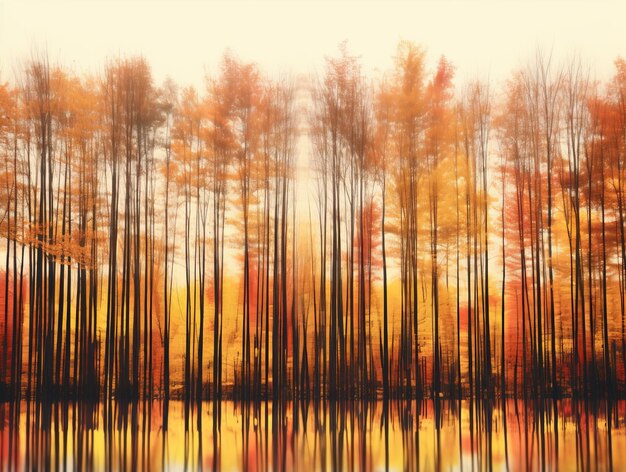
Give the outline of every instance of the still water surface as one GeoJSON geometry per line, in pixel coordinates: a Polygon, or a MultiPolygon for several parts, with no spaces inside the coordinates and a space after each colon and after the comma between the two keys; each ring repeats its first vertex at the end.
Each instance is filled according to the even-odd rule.
{"type": "Polygon", "coordinates": [[[327,471],[340,470],[378,471],[449,470],[626,470],[626,402],[588,404],[566,400],[539,405],[508,400],[504,406],[500,403],[479,405],[456,401],[392,402],[386,408],[382,402],[331,404],[300,403],[275,406],[271,404],[242,405],[231,402],[207,403],[189,409],[181,402],[170,402],[166,412],[162,402],[140,403],[134,405],[67,403],[44,406],[36,404],[0,405],[0,470],[101,470],[110,471],[160,470],[280,471],[285,470],[327,471]]]}

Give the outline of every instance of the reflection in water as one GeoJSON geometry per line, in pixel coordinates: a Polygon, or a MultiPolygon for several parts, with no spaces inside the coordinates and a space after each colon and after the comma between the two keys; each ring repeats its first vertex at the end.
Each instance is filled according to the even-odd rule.
{"type": "Polygon", "coordinates": [[[182,402],[159,403],[28,403],[0,405],[0,470],[109,470],[113,471],[156,470],[241,470],[260,471],[301,470],[456,470],[471,471],[494,470],[626,470],[625,402],[586,403],[567,400],[539,404],[510,401],[495,404],[429,400],[421,402],[367,402],[335,403],[301,402],[285,404],[224,402],[199,405],[188,409],[182,402]]]}

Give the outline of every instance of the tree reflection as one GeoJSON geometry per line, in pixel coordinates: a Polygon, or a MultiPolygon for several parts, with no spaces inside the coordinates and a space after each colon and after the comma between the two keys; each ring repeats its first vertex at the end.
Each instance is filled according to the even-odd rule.
{"type": "Polygon", "coordinates": [[[113,402],[108,405],[87,402],[65,403],[26,402],[0,405],[0,470],[50,470],[54,471],[211,470],[277,471],[296,470],[455,470],[472,471],[495,470],[624,470],[626,459],[619,452],[626,444],[624,422],[626,401],[585,402],[572,400],[533,402],[520,401],[474,401],[436,400],[377,402],[364,401],[342,402],[301,401],[293,403],[252,403],[218,402],[189,409],[189,422],[182,402],[173,402],[167,407],[157,402],[113,402]]]}

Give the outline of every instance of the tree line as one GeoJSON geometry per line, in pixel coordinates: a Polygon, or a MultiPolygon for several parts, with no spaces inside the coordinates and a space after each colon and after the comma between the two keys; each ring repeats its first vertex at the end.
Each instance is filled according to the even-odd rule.
{"type": "Polygon", "coordinates": [[[444,56],[432,67],[423,48],[408,42],[400,42],[390,71],[375,79],[366,76],[359,61],[343,44],[318,75],[298,80],[289,77],[269,78],[259,66],[227,53],[201,90],[179,86],[169,79],[157,87],[145,58],[111,59],[96,76],[78,75],[50,62],[45,54],[32,56],[12,82],[0,83],[0,233],[4,241],[3,315],[0,324],[0,395],[6,399],[135,399],[182,397],[188,402],[226,398],[250,400],[453,397],[489,398],[521,395],[535,397],[623,395],[626,385],[624,182],[626,151],[626,61],[617,59],[615,76],[604,82],[595,80],[579,58],[562,64],[540,51],[499,88],[483,80],[455,86],[455,68],[444,56]]]}

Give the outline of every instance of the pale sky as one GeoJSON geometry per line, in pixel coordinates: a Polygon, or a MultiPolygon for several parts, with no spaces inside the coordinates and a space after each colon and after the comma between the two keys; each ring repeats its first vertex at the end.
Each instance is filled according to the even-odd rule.
{"type": "Polygon", "coordinates": [[[300,74],[321,70],[325,56],[337,54],[337,44],[346,39],[351,53],[360,56],[364,68],[372,74],[389,69],[399,39],[411,40],[426,47],[431,65],[443,53],[457,68],[457,83],[477,77],[501,81],[513,70],[529,62],[537,47],[551,51],[560,62],[578,53],[597,78],[608,78],[613,72],[613,61],[619,55],[626,56],[626,35],[624,31],[626,1],[441,1],[437,2],[421,1],[380,2],[376,1],[206,1],[62,1],[0,0],[0,80],[11,80],[20,63],[35,50],[47,49],[50,59],[78,72],[100,72],[108,58],[141,53],[150,62],[157,85],[168,75],[180,84],[202,86],[205,73],[214,71],[225,49],[229,48],[243,60],[256,61],[270,76],[282,73],[300,74]]]}

